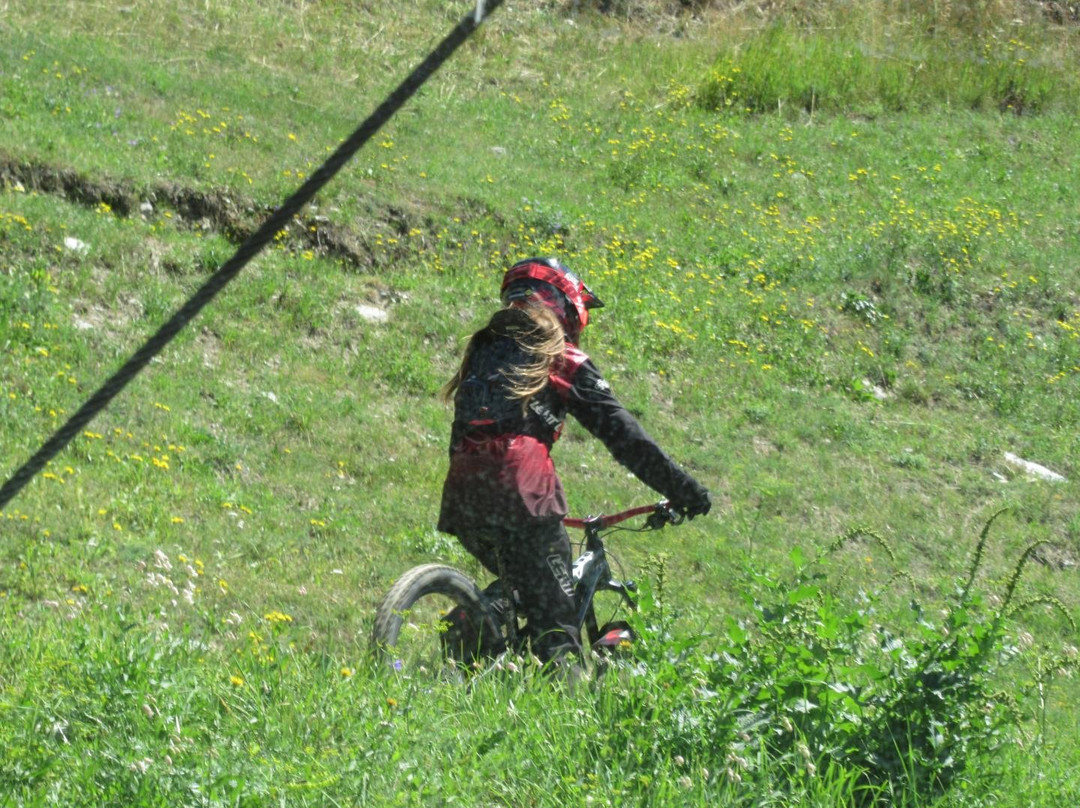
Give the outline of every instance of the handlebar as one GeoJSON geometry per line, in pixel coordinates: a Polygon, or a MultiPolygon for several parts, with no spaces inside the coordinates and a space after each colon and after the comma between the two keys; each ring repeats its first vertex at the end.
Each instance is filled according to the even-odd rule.
{"type": "Polygon", "coordinates": [[[678,525],[686,518],[671,506],[669,500],[663,500],[658,503],[651,505],[634,507],[614,514],[580,518],[565,517],[563,521],[567,527],[583,529],[604,529],[635,517],[647,514],[646,526],[651,529],[657,529],[667,524],[678,525]]]}

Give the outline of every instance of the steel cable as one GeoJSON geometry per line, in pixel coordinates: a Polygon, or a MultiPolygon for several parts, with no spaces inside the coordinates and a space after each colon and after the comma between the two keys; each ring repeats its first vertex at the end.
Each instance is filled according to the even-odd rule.
{"type": "Polygon", "coordinates": [[[360,149],[471,35],[489,14],[500,6],[503,0],[481,0],[429,54],[337,149],[236,251],[99,389],[0,487],[0,509],[6,506],[38,472],[42,470],[162,349],[262,250],[341,169],[360,149]]]}

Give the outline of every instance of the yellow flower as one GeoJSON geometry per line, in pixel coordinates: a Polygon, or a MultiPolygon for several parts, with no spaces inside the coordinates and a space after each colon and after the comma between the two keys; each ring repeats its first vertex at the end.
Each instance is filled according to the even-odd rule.
{"type": "Polygon", "coordinates": [[[230,682],[235,686],[239,687],[244,684],[244,680],[241,676],[237,675],[232,675],[230,678],[230,682]]]}

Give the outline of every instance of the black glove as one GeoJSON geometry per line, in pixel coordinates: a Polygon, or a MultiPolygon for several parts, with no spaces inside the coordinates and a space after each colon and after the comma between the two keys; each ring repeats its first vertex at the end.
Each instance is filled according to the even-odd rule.
{"type": "Polygon", "coordinates": [[[692,491],[671,503],[672,508],[685,516],[688,520],[692,520],[695,516],[708,514],[712,504],[709,491],[702,486],[698,486],[692,491]]]}

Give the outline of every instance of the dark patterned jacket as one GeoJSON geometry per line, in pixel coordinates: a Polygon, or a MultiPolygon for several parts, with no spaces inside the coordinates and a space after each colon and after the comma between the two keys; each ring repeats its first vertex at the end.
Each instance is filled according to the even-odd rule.
{"type": "Polygon", "coordinates": [[[565,495],[549,453],[569,413],[606,446],[614,458],[648,486],[670,500],[677,507],[707,500],[708,492],[666,454],[618,400],[605,379],[586,354],[570,343],[551,371],[549,384],[524,405],[506,391],[515,364],[531,360],[512,338],[484,330],[475,337],[468,367],[457,391],[450,446],[450,466],[443,490],[439,529],[455,535],[519,525],[528,520],[560,519],[567,514],[565,495]]]}

